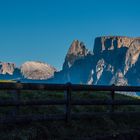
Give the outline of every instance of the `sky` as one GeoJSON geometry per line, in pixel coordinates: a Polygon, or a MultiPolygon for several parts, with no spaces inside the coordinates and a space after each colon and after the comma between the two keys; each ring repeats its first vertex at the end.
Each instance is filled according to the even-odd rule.
{"type": "Polygon", "coordinates": [[[86,0],[0,0],[0,61],[16,63],[18,67],[23,63],[27,61],[41,61],[50,64],[60,70],[64,61],[67,52],[73,40],[77,39],[84,42],[89,50],[93,50],[94,40],[96,36],[114,35],[129,36],[136,37],[140,36],[140,7],[139,9],[140,1],[138,0],[86,0]]]}

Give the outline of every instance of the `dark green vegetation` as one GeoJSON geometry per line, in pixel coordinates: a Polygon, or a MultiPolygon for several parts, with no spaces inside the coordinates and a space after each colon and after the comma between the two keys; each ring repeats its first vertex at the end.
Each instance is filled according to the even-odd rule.
{"type": "MultiPolygon", "coordinates": [[[[92,119],[84,120],[72,120],[69,124],[64,121],[51,121],[39,122],[35,122],[20,124],[16,124],[0,125],[0,133],[1,139],[9,140],[13,139],[22,140],[33,140],[37,139],[42,140],[49,139],[53,140],[54,139],[81,139],[83,136],[83,139],[99,136],[113,135],[114,137],[119,134],[122,133],[129,133],[134,131],[138,131],[140,127],[140,121],[139,116],[129,117],[131,116],[121,116],[117,117],[105,116],[101,116],[97,117],[93,117],[92,119]]],[[[21,99],[23,100],[38,99],[63,99],[65,94],[56,92],[39,91],[22,91],[21,94],[21,99]]],[[[20,114],[36,114],[53,113],[51,114],[59,113],[63,113],[66,107],[62,106],[33,106],[31,107],[21,107],[21,110],[20,114]]],[[[85,99],[110,99],[110,93],[106,92],[83,92],[79,93],[73,93],[72,95],[72,99],[80,99],[78,98],[85,99]]],[[[72,112],[91,112],[95,111],[97,112],[108,111],[110,110],[110,106],[73,106],[72,108],[72,112]]],[[[117,111],[138,111],[140,110],[140,106],[116,106],[115,109],[117,111]]],[[[14,92],[10,91],[1,91],[0,94],[0,99],[7,100],[13,98],[14,94],[14,92]]],[[[11,114],[12,107],[6,107],[8,108],[1,107],[0,111],[1,115],[7,114],[11,114]]],[[[118,99],[122,99],[135,100],[136,98],[118,94],[116,94],[115,98],[118,99]]]]}

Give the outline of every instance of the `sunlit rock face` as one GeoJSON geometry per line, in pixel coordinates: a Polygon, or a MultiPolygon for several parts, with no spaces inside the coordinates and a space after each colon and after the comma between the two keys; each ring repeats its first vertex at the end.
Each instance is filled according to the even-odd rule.
{"type": "Polygon", "coordinates": [[[61,71],[57,72],[55,68],[45,63],[33,61],[29,61],[23,64],[20,68],[16,68],[15,64],[9,63],[4,63],[0,62],[0,79],[8,78],[15,79],[19,78],[21,79],[42,80],[43,82],[56,83],[65,83],[69,82],[77,84],[82,84],[105,85],[109,85],[114,84],[120,86],[128,85],[132,85],[139,86],[140,84],[140,38],[135,38],[116,36],[104,36],[102,37],[96,37],[94,45],[93,52],[88,50],[83,42],[76,40],[73,41],[67,53],[63,64],[63,68],[61,71]]]}
{"type": "Polygon", "coordinates": [[[0,62],[0,74],[7,74],[12,75],[14,72],[15,68],[16,68],[14,63],[12,63],[0,62]]]}
{"type": "Polygon", "coordinates": [[[137,85],[140,83],[138,82],[140,78],[138,73],[140,72],[139,68],[138,68],[140,49],[140,38],[135,38],[111,36],[106,36],[108,37],[98,37],[95,39],[94,50],[94,57],[98,59],[97,63],[95,63],[96,67],[96,71],[95,75],[96,79],[94,77],[94,81],[96,81],[94,84],[104,84],[108,85],[108,84],[125,85],[131,85],[132,83],[136,83],[132,85],[137,85]],[[134,82],[131,82],[132,74],[133,73],[134,75],[135,71],[137,74],[137,78],[135,77],[133,81],[134,82]],[[120,76],[121,74],[121,78],[120,76]]]}
{"type": "Polygon", "coordinates": [[[54,76],[54,72],[57,70],[55,68],[51,66],[46,63],[31,61],[27,61],[29,62],[24,62],[26,63],[22,64],[21,68],[21,72],[24,78],[29,79],[39,80],[48,79],[54,76]]]}
{"type": "Polygon", "coordinates": [[[134,39],[135,41],[135,38],[131,38],[122,36],[104,36],[102,37],[98,37],[95,39],[94,50],[93,50],[95,54],[98,54],[106,50],[106,51],[110,50],[114,50],[124,47],[130,48],[129,47],[131,44],[134,39]]]}
{"type": "Polygon", "coordinates": [[[133,38],[121,36],[104,36],[102,37],[97,37],[95,40],[93,52],[88,51],[83,43],[81,45],[80,41],[74,41],[71,46],[66,56],[65,61],[63,65],[63,70],[55,74],[55,76],[57,80],[57,82],[61,82],[60,81],[64,83],[68,82],[86,84],[108,85],[115,84],[120,86],[121,85],[139,85],[140,83],[140,55],[139,57],[140,51],[140,38],[133,38]]]}
{"type": "MultiPolygon", "coordinates": [[[[53,77],[54,76],[54,72],[56,72],[56,69],[48,64],[46,63],[33,61],[29,61],[27,62],[26,62],[19,68],[16,67],[14,63],[10,63],[0,62],[0,80],[17,80],[22,82],[24,81],[28,82],[28,79],[31,80],[46,80],[53,77]]],[[[31,81],[33,82],[35,81],[31,81]]]]}
{"type": "Polygon", "coordinates": [[[114,84],[118,86],[127,86],[128,85],[128,81],[127,80],[124,76],[122,72],[118,70],[118,72],[116,72],[115,76],[114,74],[111,80],[111,84],[114,84]]]}
{"type": "Polygon", "coordinates": [[[84,58],[89,52],[87,48],[86,50],[86,47],[83,42],[77,41],[79,40],[74,40],[69,49],[65,58],[65,61],[63,65],[63,69],[67,69],[71,67],[74,63],[76,60],[84,58]]]}
{"type": "Polygon", "coordinates": [[[129,70],[130,68],[134,67],[139,58],[140,52],[140,38],[138,38],[134,40],[133,41],[130,45],[126,53],[125,63],[125,67],[124,71],[125,75],[129,70]]]}
{"type": "Polygon", "coordinates": [[[56,83],[64,83],[69,82],[79,84],[92,84],[93,82],[93,75],[94,71],[92,69],[93,66],[92,66],[94,62],[93,61],[93,53],[88,50],[84,44],[84,43],[77,40],[74,40],[71,45],[67,53],[64,61],[63,68],[61,71],[55,73],[54,77],[55,78],[51,80],[56,83]]]}
{"type": "MultiPolygon", "coordinates": [[[[127,71],[125,75],[125,76],[128,80],[128,83],[131,85],[137,86],[135,85],[140,86],[140,55],[137,60],[132,66],[130,65],[129,66],[127,71]]],[[[130,64],[132,63],[128,63],[130,64]]]]}
{"type": "Polygon", "coordinates": [[[4,62],[0,62],[0,80],[17,80],[21,79],[22,75],[21,77],[20,69],[16,67],[17,66],[13,63],[4,62]]]}

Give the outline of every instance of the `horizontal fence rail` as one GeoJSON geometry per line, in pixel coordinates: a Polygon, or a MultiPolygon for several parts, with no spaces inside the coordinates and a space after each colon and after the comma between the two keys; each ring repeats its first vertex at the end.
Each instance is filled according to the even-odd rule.
{"type": "Polygon", "coordinates": [[[15,91],[13,100],[4,100],[0,99],[0,107],[9,107],[7,106],[15,107],[13,110],[13,115],[9,116],[3,116],[5,117],[0,116],[0,123],[5,123],[14,122],[12,123],[19,122],[37,121],[50,120],[66,120],[66,122],[70,122],[71,119],[90,118],[94,116],[107,115],[136,115],[140,115],[140,112],[119,112],[115,111],[115,106],[126,105],[140,105],[140,99],[130,100],[123,99],[119,100],[115,99],[115,92],[140,92],[140,87],[136,86],[119,86],[111,85],[113,86],[84,85],[73,84],[69,83],[65,84],[52,84],[32,83],[0,83],[0,92],[1,90],[10,91],[15,91]],[[45,91],[43,90],[52,91],[64,91],[65,98],[63,99],[49,99],[41,100],[37,99],[35,100],[31,99],[31,100],[22,101],[20,98],[21,93],[20,91],[22,90],[30,90],[28,91],[34,90],[32,91],[38,90],[45,91]],[[20,107],[28,106],[32,107],[33,106],[40,106],[43,105],[60,105],[65,106],[65,112],[62,114],[48,114],[40,115],[42,114],[36,115],[20,115],[20,107]],[[109,91],[110,93],[110,99],[104,99],[106,100],[100,99],[72,99],[72,92],[75,91],[109,91]],[[110,111],[108,112],[98,112],[90,113],[92,112],[86,113],[76,113],[76,114],[71,111],[72,106],[76,106],[74,105],[81,105],[79,106],[90,105],[99,105],[110,106],[110,111]]]}
{"type": "MultiPolygon", "coordinates": [[[[114,100],[115,101],[109,100],[104,100],[88,99],[90,100],[78,99],[80,100],[76,99],[78,100],[73,100],[69,103],[72,105],[140,105],[140,100],[114,100]]],[[[66,100],[62,100],[54,99],[56,100],[52,99],[54,100],[38,100],[22,101],[15,101],[11,100],[3,101],[1,99],[0,104],[0,106],[31,106],[35,105],[33,106],[40,105],[64,105],[68,102],[66,100]]]]}
{"type": "Polygon", "coordinates": [[[0,90],[43,90],[60,91],[66,90],[70,87],[73,91],[118,91],[135,92],[140,92],[140,86],[117,86],[111,85],[111,86],[95,85],[87,85],[71,84],[70,83],[64,84],[50,84],[34,83],[0,83],[0,90]]]}

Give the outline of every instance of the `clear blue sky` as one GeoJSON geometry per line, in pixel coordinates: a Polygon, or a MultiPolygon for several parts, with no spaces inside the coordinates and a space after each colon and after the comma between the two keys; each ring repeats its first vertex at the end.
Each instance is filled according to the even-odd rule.
{"type": "Polygon", "coordinates": [[[86,0],[34,0],[0,0],[0,61],[15,62],[18,66],[24,62],[28,60],[37,60],[46,62],[60,69],[64,61],[64,58],[71,43],[74,39],[78,39],[84,42],[91,51],[93,48],[94,39],[96,36],[109,35],[140,36],[140,1],[138,0],[86,0]]]}

